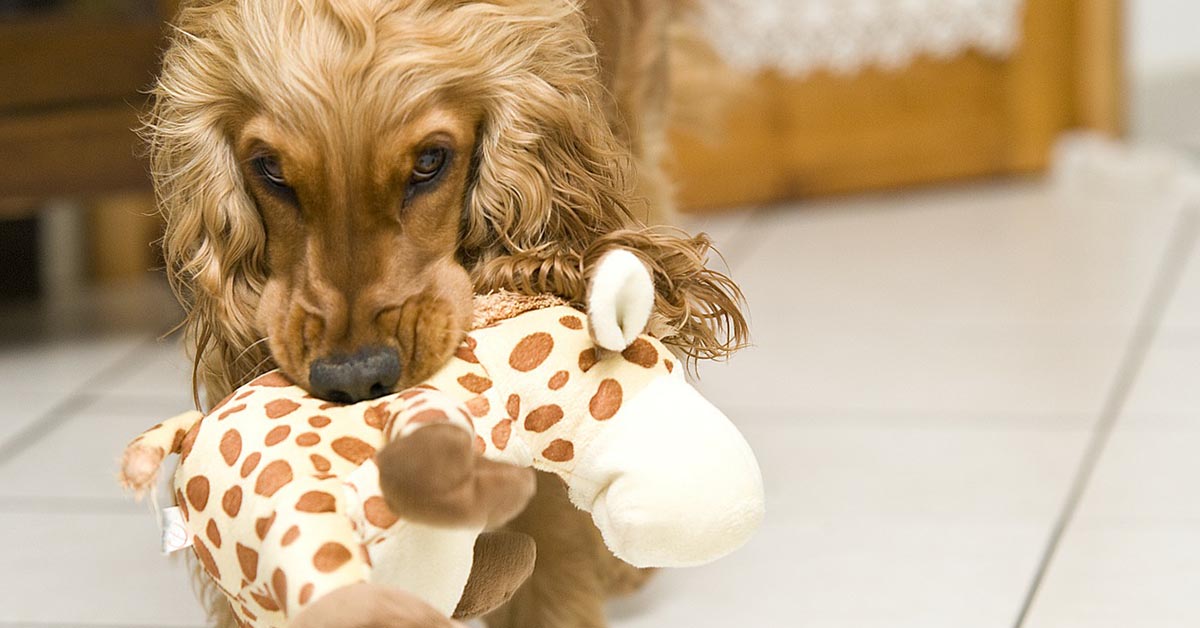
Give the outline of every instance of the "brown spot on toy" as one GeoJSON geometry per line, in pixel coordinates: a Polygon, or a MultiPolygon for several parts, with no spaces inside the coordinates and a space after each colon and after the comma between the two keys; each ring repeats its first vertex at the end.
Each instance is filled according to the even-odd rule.
{"type": "Polygon", "coordinates": [[[268,387],[287,387],[293,385],[288,379],[278,371],[273,371],[255,379],[251,383],[252,386],[268,387]]]}
{"type": "Polygon", "coordinates": [[[202,422],[197,422],[188,432],[185,436],[180,446],[180,455],[182,461],[187,458],[191,452],[198,434],[199,429],[202,422]]]}
{"type": "Polygon", "coordinates": [[[525,429],[535,433],[541,433],[546,431],[559,422],[564,416],[563,410],[560,406],[553,404],[549,404],[535,409],[528,414],[525,420],[524,425],[525,429]]]}
{"type": "Polygon", "coordinates": [[[475,435],[473,443],[473,449],[475,453],[481,455],[485,453],[487,447],[486,442],[481,436],[475,435]]]}
{"type": "Polygon", "coordinates": [[[277,419],[287,415],[300,408],[300,404],[289,399],[276,399],[266,404],[264,408],[268,419],[277,419]]]}
{"type": "Polygon", "coordinates": [[[313,454],[309,456],[311,461],[316,470],[321,473],[327,473],[331,468],[331,464],[329,460],[318,454],[313,454]]]}
{"type": "Polygon", "coordinates": [[[445,422],[449,421],[449,417],[442,409],[432,408],[417,413],[411,417],[408,424],[420,424],[445,422]]]}
{"type": "Polygon", "coordinates": [[[210,488],[209,480],[203,474],[190,479],[186,485],[186,494],[189,502],[195,511],[203,511],[207,504],[210,488]]]}
{"type": "Polygon", "coordinates": [[[202,564],[206,572],[215,580],[220,580],[220,572],[210,551],[199,538],[193,538],[193,549],[195,554],[202,564]]]}
{"type": "Polygon", "coordinates": [[[175,505],[180,508],[181,512],[185,521],[189,520],[190,514],[186,501],[181,490],[176,489],[175,494],[175,505]]]}
{"type": "Polygon", "coordinates": [[[554,374],[548,382],[548,389],[556,391],[564,387],[569,380],[569,372],[565,370],[561,370],[554,374]]]}
{"type": "Polygon", "coordinates": [[[391,418],[390,414],[387,410],[387,403],[382,403],[367,407],[364,411],[364,420],[367,425],[375,429],[382,430],[391,418]]]}
{"type": "Polygon", "coordinates": [[[246,409],[246,403],[236,405],[225,410],[218,416],[218,421],[226,419],[230,415],[234,414],[246,409]]]}
{"type": "Polygon", "coordinates": [[[299,603],[302,605],[306,605],[312,597],[314,590],[314,585],[311,583],[307,583],[300,589],[299,596],[299,603]]]}
{"type": "Polygon", "coordinates": [[[221,545],[221,537],[215,520],[210,519],[206,527],[206,535],[216,549],[220,549],[221,545]]]}
{"type": "Polygon", "coordinates": [[[319,435],[313,432],[306,432],[296,437],[295,441],[297,445],[304,447],[310,447],[319,443],[321,439],[319,435]]]}
{"type": "Polygon", "coordinates": [[[267,434],[264,440],[264,444],[267,446],[274,446],[286,439],[289,435],[291,431],[290,426],[282,425],[274,428],[267,434]]]}
{"type": "Polygon", "coordinates": [[[513,421],[510,419],[505,419],[496,424],[491,433],[493,444],[501,451],[505,450],[510,439],[511,435],[513,421]]]}
{"type": "Polygon", "coordinates": [[[296,510],[302,512],[313,513],[334,512],[336,507],[336,500],[333,495],[320,491],[310,491],[305,493],[300,497],[295,506],[296,510]]]}
{"type": "Polygon", "coordinates": [[[329,573],[336,570],[351,560],[352,556],[351,552],[344,546],[339,543],[328,542],[321,546],[314,555],[313,563],[317,570],[323,573],[329,573]]]}
{"type": "Polygon", "coordinates": [[[255,493],[269,497],[281,488],[292,481],[293,477],[292,469],[286,461],[277,460],[268,464],[258,476],[255,486],[255,493]]]}
{"type": "Polygon", "coordinates": [[[236,400],[243,400],[254,394],[255,391],[253,389],[247,390],[241,394],[237,396],[236,400]]]}
{"type": "Polygon", "coordinates": [[[491,388],[493,384],[491,380],[473,373],[468,373],[458,378],[457,381],[462,387],[470,392],[477,394],[481,394],[491,388]]]}
{"type": "Polygon", "coordinates": [[[367,521],[372,525],[378,528],[385,529],[389,528],[397,522],[398,518],[388,507],[384,499],[378,496],[372,496],[365,501],[364,506],[364,514],[367,521]]]}
{"type": "Polygon", "coordinates": [[[281,544],[284,548],[290,545],[300,536],[300,531],[299,526],[293,525],[286,531],[281,539],[281,544]]]}
{"type": "Polygon", "coordinates": [[[219,410],[225,406],[233,399],[236,391],[230,393],[214,406],[210,413],[219,410]]]}
{"type": "Polygon", "coordinates": [[[587,373],[598,361],[598,352],[594,347],[582,350],[578,359],[578,366],[582,372],[587,373]]]}
{"type": "Polygon", "coordinates": [[[343,437],[335,440],[331,443],[331,447],[336,454],[356,464],[361,464],[374,456],[376,452],[375,448],[360,439],[352,437],[343,437]]]}
{"type": "Polygon", "coordinates": [[[308,423],[315,428],[323,428],[327,426],[332,422],[330,418],[326,416],[322,415],[311,417],[308,419],[308,423]]]}
{"type": "Polygon", "coordinates": [[[235,485],[225,492],[222,498],[222,510],[230,517],[236,517],[240,511],[243,495],[241,487],[235,485]]]}
{"type": "Polygon", "coordinates": [[[574,452],[573,444],[568,441],[560,439],[555,439],[541,454],[547,459],[554,462],[565,462],[569,461],[573,458],[574,452]]]}
{"type": "Polygon", "coordinates": [[[273,573],[271,579],[272,587],[275,599],[279,602],[281,609],[286,612],[287,608],[287,582],[285,573],[281,569],[277,568],[273,573]]]}
{"type": "MultiPolygon", "coordinates": [[[[182,444],[187,432],[181,428],[176,430],[169,451],[174,452],[179,452],[182,448],[182,444]]],[[[140,436],[138,440],[142,439],[140,436]]]]}
{"type": "Polygon", "coordinates": [[[674,365],[673,361],[669,359],[664,359],[664,365],[668,373],[673,373],[674,365]]]}
{"type": "Polygon", "coordinates": [[[243,462],[240,473],[242,478],[246,478],[255,470],[261,459],[261,454],[258,452],[254,452],[247,456],[247,457],[243,462]]]}
{"type": "Polygon", "coordinates": [[[583,323],[578,317],[572,316],[564,316],[559,319],[560,324],[569,329],[577,331],[583,329],[583,323]]]}
{"type": "Polygon", "coordinates": [[[260,594],[254,591],[250,591],[251,596],[259,605],[263,610],[271,612],[276,612],[280,610],[279,606],[271,597],[260,594]]]}
{"type": "Polygon", "coordinates": [[[529,372],[541,365],[552,352],[554,344],[553,338],[550,334],[543,332],[537,332],[527,336],[517,343],[509,357],[509,365],[514,369],[521,372],[529,372]]]}
{"type": "Polygon", "coordinates": [[[484,417],[490,410],[490,403],[486,396],[479,395],[467,401],[466,405],[471,414],[476,417],[484,417]]]}
{"type": "Polygon", "coordinates": [[[510,419],[515,421],[519,417],[520,407],[520,403],[521,401],[519,396],[515,394],[512,394],[507,398],[506,409],[507,414],[510,419]]]}
{"type": "Polygon", "coordinates": [[[469,363],[478,364],[479,361],[473,350],[469,347],[465,346],[461,346],[455,351],[455,356],[460,359],[469,363]]]}
{"type": "Polygon", "coordinates": [[[264,539],[266,535],[269,531],[275,519],[275,515],[274,513],[268,517],[258,518],[255,523],[255,531],[260,540],[264,539]]]}
{"type": "Polygon", "coordinates": [[[239,432],[235,429],[231,429],[223,435],[219,445],[219,450],[222,457],[228,466],[233,466],[236,462],[240,455],[242,447],[242,440],[239,432]]]}
{"type": "Polygon", "coordinates": [[[612,418],[620,408],[622,403],[622,389],[619,383],[614,379],[609,378],[601,382],[596,393],[589,402],[589,410],[593,418],[602,421],[612,418]]]}
{"type": "Polygon", "coordinates": [[[638,338],[624,350],[622,352],[622,356],[628,361],[644,368],[651,368],[658,362],[658,353],[651,343],[644,338],[638,338]]]}

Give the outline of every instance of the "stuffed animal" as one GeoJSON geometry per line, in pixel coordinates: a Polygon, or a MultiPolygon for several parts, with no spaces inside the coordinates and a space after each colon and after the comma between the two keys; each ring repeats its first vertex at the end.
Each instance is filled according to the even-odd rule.
{"type": "MultiPolygon", "coordinates": [[[[421,506],[402,485],[406,474],[388,471],[414,462],[375,456],[392,440],[440,432],[452,456],[482,454],[485,459],[555,473],[566,483],[572,503],[590,513],[614,555],[638,567],[688,566],[713,561],[744,544],[764,515],[762,480],[753,453],[733,424],[686,382],[682,366],[661,342],[639,332],[649,314],[643,290],[622,279],[607,288],[601,271],[592,292],[613,297],[597,316],[597,298],[591,299],[591,317],[551,297],[520,297],[506,293],[476,298],[476,324],[448,364],[428,381],[403,392],[349,406],[315,399],[274,371],[234,392],[206,416],[182,415],[142,434],[128,448],[123,469],[128,485],[145,486],[169,451],[181,454],[173,488],[198,558],[246,626],[279,626],[326,594],[359,582],[385,584],[413,592],[447,615],[456,608],[471,571],[474,543],[489,521],[456,527],[412,522],[400,517],[421,506]]],[[[384,451],[403,458],[403,447],[384,451]]]]}

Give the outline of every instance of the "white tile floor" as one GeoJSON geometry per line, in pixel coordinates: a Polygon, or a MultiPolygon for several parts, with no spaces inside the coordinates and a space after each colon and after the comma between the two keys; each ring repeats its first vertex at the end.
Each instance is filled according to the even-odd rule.
{"type": "MultiPolygon", "coordinates": [[[[1048,183],[1031,181],[853,198],[742,212],[693,222],[714,234],[750,301],[756,345],[728,364],[704,368],[701,387],[736,419],[759,454],[768,489],[769,516],[760,534],[742,552],[709,567],[664,573],[642,592],[611,607],[616,627],[741,626],[936,628],[1194,626],[1200,624],[1200,503],[1192,489],[1200,467],[1200,394],[1193,364],[1200,359],[1200,261],[1194,216],[1164,189],[1147,183],[1063,192],[1048,183]]],[[[189,626],[203,624],[180,565],[157,556],[155,525],[145,507],[125,501],[111,478],[123,442],[142,427],[189,405],[186,365],[175,344],[154,342],[176,315],[162,289],[141,287],[97,293],[51,311],[5,311],[0,337],[0,464],[0,537],[0,626],[189,626]]]]}

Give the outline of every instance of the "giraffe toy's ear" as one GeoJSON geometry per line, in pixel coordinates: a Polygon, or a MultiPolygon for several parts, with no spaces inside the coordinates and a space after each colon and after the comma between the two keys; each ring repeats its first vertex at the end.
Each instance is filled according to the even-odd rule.
{"type": "Polygon", "coordinates": [[[590,284],[587,303],[592,334],[596,343],[604,349],[621,351],[628,347],[646,328],[652,313],[655,297],[654,283],[650,272],[637,256],[626,250],[618,249],[604,255],[599,262],[590,284]]]}

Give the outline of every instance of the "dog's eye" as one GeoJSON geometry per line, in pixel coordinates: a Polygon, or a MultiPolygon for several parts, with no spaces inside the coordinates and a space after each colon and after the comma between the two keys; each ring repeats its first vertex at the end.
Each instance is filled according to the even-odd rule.
{"type": "Polygon", "coordinates": [[[418,157],[414,165],[412,177],[412,183],[421,183],[429,181],[435,178],[443,169],[447,160],[448,153],[447,149],[440,147],[432,147],[424,150],[418,157]]]}
{"type": "Polygon", "coordinates": [[[264,180],[273,185],[282,188],[289,187],[284,176],[282,167],[278,160],[273,157],[265,156],[255,159],[255,165],[257,170],[264,180]]]}

